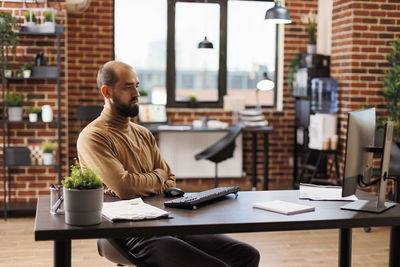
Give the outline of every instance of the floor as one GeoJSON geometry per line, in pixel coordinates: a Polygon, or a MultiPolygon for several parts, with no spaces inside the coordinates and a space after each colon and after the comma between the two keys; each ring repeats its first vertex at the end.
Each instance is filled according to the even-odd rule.
{"type": "MultiPolygon", "coordinates": [[[[232,234],[233,237],[240,239],[253,245],[261,252],[261,258],[260,267],[286,267],[301,266],[308,267],[321,266],[326,267],[337,266],[338,240],[338,230],[317,230],[312,231],[271,232],[255,233],[232,234]]],[[[33,233],[34,223],[34,218],[10,218],[6,221],[0,219],[0,266],[4,267],[13,266],[27,266],[31,267],[42,266],[52,266],[53,262],[52,256],[53,250],[53,242],[35,242],[33,233]]],[[[374,227],[368,234],[362,228],[353,229],[353,251],[352,266],[373,267],[388,266],[388,256],[390,227],[374,227]]],[[[115,265],[98,255],[96,245],[96,240],[72,240],[72,267],[91,266],[102,267],[115,265]]]]}

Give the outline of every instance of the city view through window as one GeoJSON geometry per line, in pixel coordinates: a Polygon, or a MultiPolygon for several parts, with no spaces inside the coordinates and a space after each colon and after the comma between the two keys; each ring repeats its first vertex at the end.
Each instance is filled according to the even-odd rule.
{"type": "MultiPolygon", "coordinates": [[[[168,77],[175,79],[175,101],[187,101],[191,95],[195,95],[198,101],[218,101],[218,87],[220,27],[220,4],[211,3],[177,2],[175,8],[175,77],[168,77]],[[214,49],[199,49],[198,45],[205,37],[213,43],[214,49]]],[[[114,26],[115,30],[114,38],[115,58],[131,65],[138,73],[141,88],[147,91],[153,103],[166,104],[167,84],[166,70],[167,46],[167,0],[115,0],[114,26]],[[133,17],[131,11],[135,10],[133,17]]],[[[273,2],[251,1],[228,1],[227,38],[227,85],[226,92],[230,95],[240,95],[245,97],[247,105],[252,106],[256,104],[256,83],[263,79],[263,73],[267,73],[268,77],[275,82],[276,50],[276,26],[264,22],[265,11],[272,7],[273,2]]],[[[275,106],[275,89],[267,92],[260,92],[260,103],[264,106],[275,106]]]]}

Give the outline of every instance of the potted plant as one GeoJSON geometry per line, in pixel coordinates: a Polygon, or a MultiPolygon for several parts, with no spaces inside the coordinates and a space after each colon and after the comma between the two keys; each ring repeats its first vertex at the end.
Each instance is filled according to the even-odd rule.
{"type": "Polygon", "coordinates": [[[139,99],[139,103],[149,103],[148,94],[148,92],[147,91],[143,89],[139,89],[139,95],[140,95],[139,99]]]}
{"type": "Polygon", "coordinates": [[[44,18],[44,22],[41,26],[40,24],[40,32],[48,33],[55,32],[55,17],[56,15],[54,11],[52,11],[48,10],[43,13],[44,18]]]}
{"type": "Polygon", "coordinates": [[[98,224],[102,222],[103,192],[103,183],[101,178],[95,174],[93,170],[89,168],[82,168],[75,158],[75,164],[71,166],[71,174],[62,181],[63,187],[65,221],[67,224],[83,226],[98,224]]]}
{"type": "Polygon", "coordinates": [[[310,54],[315,54],[316,52],[316,42],[315,35],[317,28],[317,15],[310,11],[307,15],[303,15],[301,18],[302,23],[306,25],[306,30],[308,34],[309,43],[307,46],[307,53],[310,54]]]}
{"type": "Polygon", "coordinates": [[[27,111],[28,111],[29,121],[32,122],[37,122],[38,118],[38,114],[41,112],[41,108],[39,107],[29,107],[27,111]]]}
{"type": "Polygon", "coordinates": [[[399,130],[400,122],[400,66],[400,38],[390,44],[393,48],[388,57],[389,62],[391,67],[386,73],[386,77],[383,78],[383,83],[382,85],[384,97],[385,97],[387,101],[386,106],[388,110],[389,115],[387,120],[393,121],[394,125],[394,130],[393,135],[395,143],[400,143],[400,128],[399,130]]]}
{"type": "Polygon", "coordinates": [[[20,72],[18,73],[20,73],[19,77],[30,78],[32,73],[32,65],[30,63],[26,63],[26,64],[20,67],[20,72]]]}
{"type": "Polygon", "coordinates": [[[54,163],[54,153],[55,143],[49,141],[45,141],[42,143],[43,153],[43,164],[46,165],[53,165],[54,163]]]}
{"type": "MultiPolygon", "coordinates": [[[[8,59],[6,56],[6,52],[11,48],[12,55],[15,55],[16,51],[16,45],[18,41],[18,36],[17,32],[19,29],[19,24],[17,23],[17,19],[10,14],[6,12],[0,12],[0,40],[1,50],[0,55],[1,59],[2,75],[4,77],[11,77],[11,72],[8,63],[8,59]]],[[[3,85],[4,88],[4,82],[3,85]]]]}
{"type": "Polygon", "coordinates": [[[14,88],[13,92],[8,93],[4,99],[4,101],[7,105],[8,115],[8,120],[11,121],[22,121],[23,110],[22,107],[25,102],[25,98],[23,94],[21,93],[17,93],[14,88]]]}
{"type": "Polygon", "coordinates": [[[32,29],[36,28],[36,15],[34,11],[33,10],[29,10],[24,12],[25,21],[28,29],[32,29]]]}
{"type": "Polygon", "coordinates": [[[189,99],[190,107],[196,107],[198,100],[197,101],[197,96],[193,94],[190,94],[189,99]]]}

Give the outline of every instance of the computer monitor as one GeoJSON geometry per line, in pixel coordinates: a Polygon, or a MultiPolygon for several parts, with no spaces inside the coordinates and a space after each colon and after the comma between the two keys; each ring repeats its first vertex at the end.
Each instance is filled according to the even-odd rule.
{"type": "Polygon", "coordinates": [[[395,205],[395,203],[385,202],[386,188],[386,179],[388,175],[390,156],[393,128],[393,122],[387,122],[385,126],[383,143],[374,147],[375,129],[375,108],[367,109],[348,113],[348,123],[346,145],[345,165],[344,174],[342,196],[347,196],[355,194],[357,185],[364,187],[368,185],[373,174],[373,154],[378,152],[381,156],[381,162],[379,178],[379,185],[377,193],[377,200],[370,201],[364,200],[360,200],[347,204],[341,209],[374,212],[379,213],[395,205]]]}
{"type": "Polygon", "coordinates": [[[138,118],[140,123],[147,124],[163,124],[167,123],[167,116],[166,109],[165,105],[157,104],[139,104],[139,111],[138,118]]]}

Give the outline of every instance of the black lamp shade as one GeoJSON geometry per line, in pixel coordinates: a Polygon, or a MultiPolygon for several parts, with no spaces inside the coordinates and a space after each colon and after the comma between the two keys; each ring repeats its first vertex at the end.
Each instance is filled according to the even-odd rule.
{"type": "Polygon", "coordinates": [[[202,41],[198,44],[198,48],[204,48],[213,49],[213,45],[209,40],[208,42],[206,35],[203,41],[202,41]]]}
{"type": "Polygon", "coordinates": [[[278,24],[286,24],[291,23],[290,15],[289,11],[285,8],[281,6],[280,0],[279,0],[275,2],[275,6],[267,11],[265,17],[265,19],[275,23],[278,24]]]}

